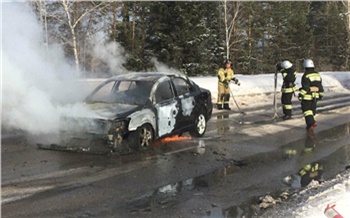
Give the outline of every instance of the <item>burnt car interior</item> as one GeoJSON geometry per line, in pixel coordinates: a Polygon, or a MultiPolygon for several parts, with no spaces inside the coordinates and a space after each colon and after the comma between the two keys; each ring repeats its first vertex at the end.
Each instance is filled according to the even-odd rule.
{"type": "Polygon", "coordinates": [[[93,95],[88,98],[87,102],[89,103],[102,102],[109,103],[132,104],[142,105],[148,103],[150,95],[150,91],[152,87],[152,82],[148,81],[111,81],[103,86],[93,95]]]}
{"type": "Polygon", "coordinates": [[[156,103],[157,103],[173,98],[173,92],[169,81],[164,81],[158,85],[155,95],[155,99],[156,103]]]}
{"type": "Polygon", "coordinates": [[[173,82],[178,96],[185,95],[186,93],[190,93],[192,87],[184,80],[180,78],[173,78],[172,81],[173,82]]]}

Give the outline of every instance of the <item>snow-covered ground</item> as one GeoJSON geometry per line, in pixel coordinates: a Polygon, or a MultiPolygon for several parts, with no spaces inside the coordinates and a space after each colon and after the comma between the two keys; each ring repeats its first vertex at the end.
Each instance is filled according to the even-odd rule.
{"type": "MultiPolygon", "coordinates": [[[[245,100],[250,96],[254,95],[255,103],[267,101],[271,101],[273,99],[266,99],[266,94],[273,94],[274,90],[274,73],[258,75],[244,75],[236,74],[235,77],[240,80],[241,85],[239,86],[231,84],[232,91],[237,98],[244,97],[245,100]],[[262,96],[258,99],[257,96],[262,96]]],[[[320,72],[323,80],[323,85],[325,89],[325,92],[349,92],[350,86],[350,72],[320,72]]],[[[197,84],[210,90],[212,94],[213,102],[216,102],[218,90],[217,89],[217,77],[194,77],[191,79],[197,83],[197,84]]],[[[278,74],[277,81],[277,92],[279,92],[281,88],[283,80],[281,74],[278,74]]],[[[296,85],[299,89],[301,81],[302,73],[297,73],[296,85]]]]}
{"type": "Polygon", "coordinates": [[[311,182],[305,189],[303,189],[296,194],[287,202],[281,205],[271,209],[264,214],[264,217],[304,217],[313,218],[326,217],[324,212],[328,205],[333,206],[336,211],[345,218],[350,216],[350,169],[342,173],[337,175],[337,177],[331,180],[324,182],[320,184],[311,182]]]}

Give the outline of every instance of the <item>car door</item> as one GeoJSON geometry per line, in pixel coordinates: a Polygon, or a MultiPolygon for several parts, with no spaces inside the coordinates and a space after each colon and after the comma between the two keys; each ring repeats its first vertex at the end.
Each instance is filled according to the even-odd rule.
{"type": "Polygon", "coordinates": [[[174,132],[178,129],[177,117],[179,114],[179,110],[180,104],[178,98],[174,96],[174,91],[171,85],[169,78],[165,78],[158,84],[155,91],[153,100],[155,101],[155,105],[157,116],[157,127],[158,137],[160,137],[174,132]]]}
{"type": "Polygon", "coordinates": [[[193,89],[191,85],[183,78],[179,77],[175,77],[171,79],[174,86],[176,96],[178,97],[180,104],[180,108],[178,117],[178,121],[179,125],[183,128],[187,127],[193,124],[191,120],[191,115],[192,115],[195,104],[195,99],[191,91],[193,89]]]}

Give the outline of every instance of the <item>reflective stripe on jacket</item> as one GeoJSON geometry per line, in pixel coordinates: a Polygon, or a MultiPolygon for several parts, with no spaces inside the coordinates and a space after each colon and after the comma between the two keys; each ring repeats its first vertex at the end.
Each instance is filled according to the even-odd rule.
{"type": "Polygon", "coordinates": [[[309,70],[305,72],[302,78],[302,86],[300,89],[300,93],[302,96],[302,100],[309,100],[318,99],[321,97],[323,97],[324,91],[322,84],[322,79],[318,72],[316,72],[313,70],[309,70]]]}
{"type": "Polygon", "coordinates": [[[292,66],[292,67],[286,70],[281,71],[283,79],[282,92],[283,93],[293,93],[297,88],[295,84],[296,76],[296,72],[294,66],[292,66]]]}

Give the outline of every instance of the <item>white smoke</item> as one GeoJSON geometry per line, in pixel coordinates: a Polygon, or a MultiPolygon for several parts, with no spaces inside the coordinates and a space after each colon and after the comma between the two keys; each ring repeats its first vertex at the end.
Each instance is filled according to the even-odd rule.
{"type": "MultiPolygon", "coordinates": [[[[15,129],[23,130],[32,134],[54,134],[58,132],[60,128],[60,117],[65,116],[71,116],[75,114],[93,116],[91,112],[73,104],[75,102],[83,99],[91,88],[84,86],[85,82],[77,82],[80,75],[76,71],[74,66],[70,66],[64,56],[63,48],[60,45],[44,44],[44,33],[40,23],[28,2],[2,2],[2,10],[2,100],[2,126],[6,129],[15,129]]],[[[96,43],[94,51],[94,55],[106,63],[113,73],[117,73],[126,72],[122,65],[125,60],[123,56],[124,50],[118,43],[113,42],[111,43],[96,43]]],[[[154,59],[158,71],[177,71],[167,67],[154,59]]]]}
{"type": "Polygon", "coordinates": [[[96,43],[93,49],[93,53],[94,59],[99,61],[107,65],[109,68],[110,73],[113,75],[125,73],[128,71],[121,65],[125,62],[124,51],[123,47],[118,43],[116,42],[107,42],[105,43],[96,43]]]}
{"type": "Polygon", "coordinates": [[[165,64],[160,62],[155,58],[153,58],[150,60],[154,63],[156,71],[159,72],[168,72],[179,73],[180,71],[176,69],[172,68],[171,68],[165,64]]]}
{"type": "Polygon", "coordinates": [[[75,69],[67,64],[60,46],[51,45],[47,47],[43,42],[43,32],[40,24],[27,2],[6,2],[2,4],[2,17],[3,21],[2,42],[2,126],[6,128],[23,130],[33,134],[50,133],[54,133],[58,131],[59,127],[59,120],[61,115],[70,113],[69,108],[74,106],[63,106],[64,103],[80,100],[85,93],[81,93],[82,86],[72,81],[79,77],[75,69]]]}

